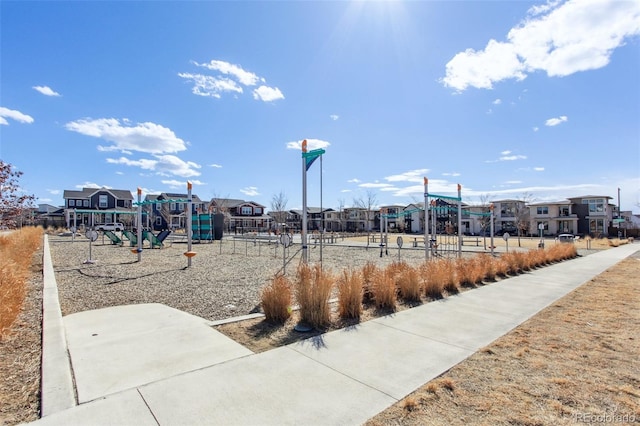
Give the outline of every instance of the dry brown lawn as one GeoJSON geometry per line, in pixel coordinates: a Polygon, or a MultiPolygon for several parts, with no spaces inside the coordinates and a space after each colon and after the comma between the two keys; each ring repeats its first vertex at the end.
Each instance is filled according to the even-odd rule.
{"type": "Polygon", "coordinates": [[[636,253],[561,299],[520,326],[370,420],[367,426],[398,425],[451,425],[474,424],[499,425],[547,425],[589,423],[640,423],[640,253],[636,253]]]}

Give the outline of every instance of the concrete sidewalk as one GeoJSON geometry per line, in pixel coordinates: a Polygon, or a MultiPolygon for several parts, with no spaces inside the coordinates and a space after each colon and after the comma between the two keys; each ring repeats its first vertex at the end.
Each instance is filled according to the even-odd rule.
{"type": "Polygon", "coordinates": [[[205,325],[203,320],[160,305],[112,308],[72,315],[64,319],[80,405],[43,417],[37,424],[219,424],[256,425],[313,424],[360,424],[517,326],[547,306],[616,263],[639,250],[640,246],[628,244],[623,246],[546,267],[451,297],[259,354],[253,354],[205,325]]]}

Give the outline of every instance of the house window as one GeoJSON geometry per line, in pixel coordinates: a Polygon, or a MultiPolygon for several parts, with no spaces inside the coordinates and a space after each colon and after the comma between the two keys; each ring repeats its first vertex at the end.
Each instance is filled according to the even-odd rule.
{"type": "Polygon", "coordinates": [[[501,216],[508,217],[515,217],[515,205],[511,203],[503,203],[505,204],[501,204],[501,216]]]}
{"type": "Polygon", "coordinates": [[[541,207],[537,207],[537,215],[548,215],[548,207],[546,206],[539,206],[541,207]]]}
{"type": "Polygon", "coordinates": [[[603,199],[590,199],[586,200],[583,200],[582,204],[588,204],[589,208],[589,213],[592,214],[599,214],[604,213],[605,209],[605,204],[603,199]]]}
{"type": "MultiPolygon", "coordinates": [[[[82,202],[82,206],[85,207],[90,207],[90,203],[89,200],[83,200],[82,202]]],[[[78,200],[77,205],[80,206],[80,200],[78,200]]]]}
{"type": "Polygon", "coordinates": [[[68,200],[68,203],[69,207],[75,207],[75,200],[70,200],[72,199],[68,200]]]}
{"type": "Polygon", "coordinates": [[[604,220],[602,219],[592,219],[590,220],[589,221],[589,227],[590,233],[595,234],[599,234],[604,232],[604,220]]]}
{"type": "Polygon", "coordinates": [[[174,202],[170,203],[170,210],[172,211],[176,211],[177,207],[176,209],[176,203],[172,203],[174,202]]]}
{"type": "Polygon", "coordinates": [[[241,209],[241,215],[252,215],[252,208],[247,206],[243,206],[241,209]]]}
{"type": "Polygon", "coordinates": [[[561,207],[560,212],[560,216],[565,216],[563,217],[569,216],[569,207],[567,206],[563,207],[561,207]]]}
{"type": "Polygon", "coordinates": [[[257,206],[254,210],[255,214],[262,214],[262,208],[258,207],[257,206]]]}
{"type": "Polygon", "coordinates": [[[102,208],[107,208],[108,206],[108,202],[107,195],[99,195],[99,207],[102,208]]]}
{"type": "Polygon", "coordinates": [[[156,225],[158,226],[162,226],[162,217],[156,217],[155,222],[156,225]]]}

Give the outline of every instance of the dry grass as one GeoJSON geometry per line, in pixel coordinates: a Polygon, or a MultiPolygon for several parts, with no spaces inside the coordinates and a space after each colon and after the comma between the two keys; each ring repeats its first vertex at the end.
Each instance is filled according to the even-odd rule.
{"type": "Polygon", "coordinates": [[[418,302],[421,300],[422,288],[422,283],[417,269],[410,266],[405,263],[403,267],[396,276],[396,284],[401,298],[407,302],[418,302]]]}
{"type": "Polygon", "coordinates": [[[363,281],[362,274],[356,270],[344,270],[337,283],[338,289],[338,304],[339,314],[341,318],[350,319],[359,319],[362,313],[363,285],[363,281]]]}
{"type": "Polygon", "coordinates": [[[373,302],[378,309],[382,309],[395,310],[397,297],[396,294],[395,275],[393,270],[385,269],[383,270],[377,270],[373,277],[373,281],[371,286],[373,302]]]}
{"type": "Polygon", "coordinates": [[[637,356],[640,351],[640,313],[637,309],[640,299],[640,287],[636,284],[640,253],[621,262],[558,301],[508,334],[502,337],[368,421],[367,426],[476,424],[481,425],[572,425],[580,423],[603,423],[594,418],[608,416],[610,423],[637,423],[640,418],[640,377],[637,356]]]}
{"type": "Polygon", "coordinates": [[[291,315],[292,288],[290,281],[284,276],[278,275],[261,291],[261,305],[267,321],[283,324],[291,315]]]}
{"type": "Polygon", "coordinates": [[[419,267],[420,276],[422,280],[422,284],[426,297],[434,299],[438,299],[442,298],[444,290],[443,281],[437,277],[438,267],[437,262],[424,262],[419,267]]]}
{"type": "Polygon", "coordinates": [[[363,299],[365,303],[373,302],[373,293],[372,289],[373,283],[374,278],[378,271],[378,267],[374,263],[368,262],[362,267],[362,271],[363,299]]]}
{"type": "Polygon", "coordinates": [[[456,275],[456,270],[454,261],[449,259],[441,259],[437,261],[436,274],[438,278],[442,280],[444,290],[451,294],[455,294],[460,291],[458,278],[456,275]]]}
{"type": "Polygon", "coordinates": [[[20,231],[15,231],[7,235],[0,236],[0,340],[13,323],[20,312],[25,296],[25,282],[29,274],[32,261],[33,254],[41,245],[43,232],[41,228],[24,228],[20,231]]]}
{"type": "Polygon", "coordinates": [[[300,313],[301,321],[306,323],[315,328],[325,328],[330,322],[330,312],[329,301],[333,287],[334,279],[328,271],[324,270],[318,265],[310,266],[302,262],[298,268],[295,284],[295,292],[296,300],[300,308],[300,313]]]}

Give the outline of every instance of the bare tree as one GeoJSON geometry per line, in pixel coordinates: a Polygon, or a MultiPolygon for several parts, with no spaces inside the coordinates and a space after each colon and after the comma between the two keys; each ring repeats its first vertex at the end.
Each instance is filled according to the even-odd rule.
{"type": "Polygon", "coordinates": [[[286,210],[288,199],[286,195],[282,190],[279,193],[272,196],[271,203],[271,208],[273,212],[273,216],[277,223],[278,224],[285,224],[287,215],[286,210]]]}
{"type": "Polygon", "coordinates": [[[343,198],[339,199],[338,200],[338,213],[339,217],[338,218],[340,226],[340,232],[342,232],[345,230],[346,224],[345,226],[346,221],[345,212],[345,201],[343,198]]]}
{"type": "Polygon", "coordinates": [[[365,228],[367,232],[367,248],[369,245],[370,236],[371,228],[371,223],[373,208],[377,202],[377,197],[376,193],[372,190],[367,190],[366,196],[357,198],[353,200],[355,206],[361,208],[365,210],[365,228]]]}
{"type": "Polygon", "coordinates": [[[17,226],[16,219],[22,217],[25,210],[36,207],[34,203],[35,199],[35,195],[27,195],[22,192],[18,182],[23,173],[14,169],[10,163],[6,163],[0,160],[0,226],[17,226]]]}
{"type": "Polygon", "coordinates": [[[525,192],[516,200],[518,201],[515,205],[514,218],[515,216],[515,225],[517,230],[518,240],[518,246],[521,247],[521,236],[528,231],[529,227],[530,214],[529,205],[534,199],[533,194],[525,192]]]}

